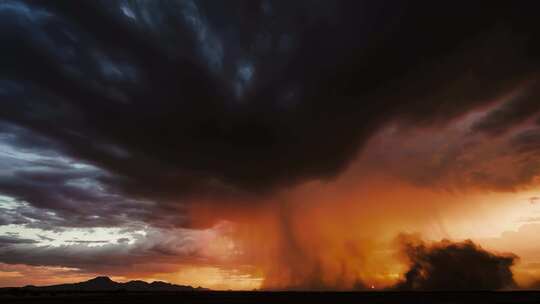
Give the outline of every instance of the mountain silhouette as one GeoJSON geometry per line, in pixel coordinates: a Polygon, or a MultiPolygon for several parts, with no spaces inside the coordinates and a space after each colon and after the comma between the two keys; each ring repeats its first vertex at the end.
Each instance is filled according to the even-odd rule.
{"type": "Polygon", "coordinates": [[[44,286],[31,286],[31,285],[23,287],[23,289],[31,290],[56,291],[133,291],[204,291],[209,289],[184,285],[178,285],[160,281],[156,281],[149,283],[140,280],[136,280],[123,283],[116,282],[105,276],[100,276],[83,282],[44,286]]]}

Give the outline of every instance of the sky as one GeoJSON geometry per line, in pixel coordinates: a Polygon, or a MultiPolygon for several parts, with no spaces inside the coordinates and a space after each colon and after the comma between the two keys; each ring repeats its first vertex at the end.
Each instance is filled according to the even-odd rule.
{"type": "Polygon", "coordinates": [[[104,274],[117,281],[156,280],[222,290],[364,290],[519,289],[540,288],[540,32],[535,9],[525,1],[498,3],[491,1],[304,1],[234,0],[223,2],[207,0],[151,1],[135,0],[97,1],[30,1],[0,0],[0,287],[77,282],[104,274]]]}

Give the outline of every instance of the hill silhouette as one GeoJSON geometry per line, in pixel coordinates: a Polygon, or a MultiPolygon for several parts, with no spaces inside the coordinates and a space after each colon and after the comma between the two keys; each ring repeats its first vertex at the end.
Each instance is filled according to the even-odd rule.
{"type": "Polygon", "coordinates": [[[43,286],[34,286],[30,285],[21,288],[26,290],[45,291],[66,291],[75,292],[80,291],[84,292],[89,291],[204,291],[209,289],[198,287],[194,287],[187,285],[178,285],[160,281],[156,281],[149,283],[139,280],[135,280],[123,283],[114,281],[106,276],[100,276],[83,282],[43,286]]]}
{"type": "Polygon", "coordinates": [[[433,292],[425,291],[358,291],[354,292],[264,291],[213,291],[205,288],[171,284],[165,282],[157,281],[150,283],[138,280],[123,283],[114,281],[104,275],[84,282],[46,286],[28,286],[17,288],[0,288],[0,303],[76,303],[80,304],[91,303],[127,303],[132,304],[141,303],[205,303],[209,304],[246,303],[271,304],[278,303],[282,304],[293,303],[329,303],[334,302],[342,304],[375,303],[415,303],[428,303],[439,304],[452,302],[465,304],[494,303],[508,304],[513,303],[535,304],[540,303],[540,293],[536,291],[440,291],[433,292]]]}

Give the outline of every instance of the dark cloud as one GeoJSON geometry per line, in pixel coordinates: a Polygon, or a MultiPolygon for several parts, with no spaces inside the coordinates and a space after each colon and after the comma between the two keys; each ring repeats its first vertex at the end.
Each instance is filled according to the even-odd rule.
{"type": "MultiPolygon", "coordinates": [[[[505,97],[499,102],[476,111],[472,111],[447,125],[425,128],[400,124],[392,124],[375,135],[360,157],[364,171],[371,170],[394,176],[418,186],[455,191],[473,190],[506,191],[515,191],[536,185],[536,178],[540,173],[540,129],[527,117],[503,127],[503,119],[498,125],[502,131],[495,131],[495,125],[490,129],[479,131],[479,124],[485,122],[487,117],[492,117],[503,108],[511,108],[515,99],[505,97]]],[[[526,92],[528,89],[519,88],[514,94],[526,92]]]]}
{"type": "Polygon", "coordinates": [[[30,239],[26,239],[17,237],[9,236],[8,235],[4,236],[0,235],[0,247],[16,244],[33,244],[37,243],[37,241],[30,239]]]}
{"type": "Polygon", "coordinates": [[[506,92],[538,69],[533,18],[525,4],[501,6],[491,3],[489,12],[479,3],[437,5],[419,2],[414,4],[359,1],[280,3],[261,1],[237,1],[226,5],[207,2],[109,2],[56,3],[5,1],[0,8],[4,45],[1,93],[4,105],[0,119],[31,129],[58,143],[59,149],[77,159],[83,159],[121,178],[108,181],[131,195],[176,200],[180,194],[258,192],[308,179],[331,177],[344,167],[375,129],[390,119],[397,118],[423,123],[445,121],[506,92]]]}
{"type": "Polygon", "coordinates": [[[0,188],[5,200],[0,217],[0,224],[24,224],[30,227],[46,229],[61,229],[67,227],[108,227],[137,222],[150,215],[150,202],[126,197],[105,182],[112,175],[102,169],[74,159],[62,153],[56,143],[34,132],[10,124],[2,123],[0,129],[0,188]]]}
{"type": "Polygon", "coordinates": [[[516,287],[511,268],[517,258],[514,254],[500,255],[489,252],[483,249],[469,240],[462,242],[456,243],[445,240],[437,243],[427,244],[414,237],[403,235],[399,238],[403,247],[403,251],[410,263],[410,268],[405,274],[405,281],[397,285],[396,289],[411,290],[495,290],[516,287]]]}
{"type": "Polygon", "coordinates": [[[495,110],[491,112],[474,126],[473,127],[473,131],[487,132],[492,135],[499,135],[507,131],[512,127],[517,126],[525,122],[530,118],[534,117],[540,113],[540,85],[537,79],[530,84],[526,84],[527,88],[519,91],[512,96],[510,96],[510,101],[505,103],[495,110]]]}
{"type": "Polygon", "coordinates": [[[530,129],[517,134],[511,139],[511,143],[513,147],[517,152],[534,156],[540,156],[540,129],[530,129]]]}

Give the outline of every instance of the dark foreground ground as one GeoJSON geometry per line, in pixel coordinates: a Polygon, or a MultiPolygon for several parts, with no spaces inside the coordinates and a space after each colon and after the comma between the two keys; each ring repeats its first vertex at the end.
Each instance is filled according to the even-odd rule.
{"type": "Polygon", "coordinates": [[[291,303],[323,303],[327,304],[366,303],[391,303],[395,304],[404,303],[509,303],[540,303],[540,291],[515,291],[511,292],[149,292],[113,292],[109,293],[93,292],[84,293],[56,292],[44,292],[28,293],[0,292],[0,303],[74,303],[78,304],[91,303],[148,303],[152,304],[171,303],[217,303],[221,304],[234,303],[276,303],[280,304],[291,303]]]}

